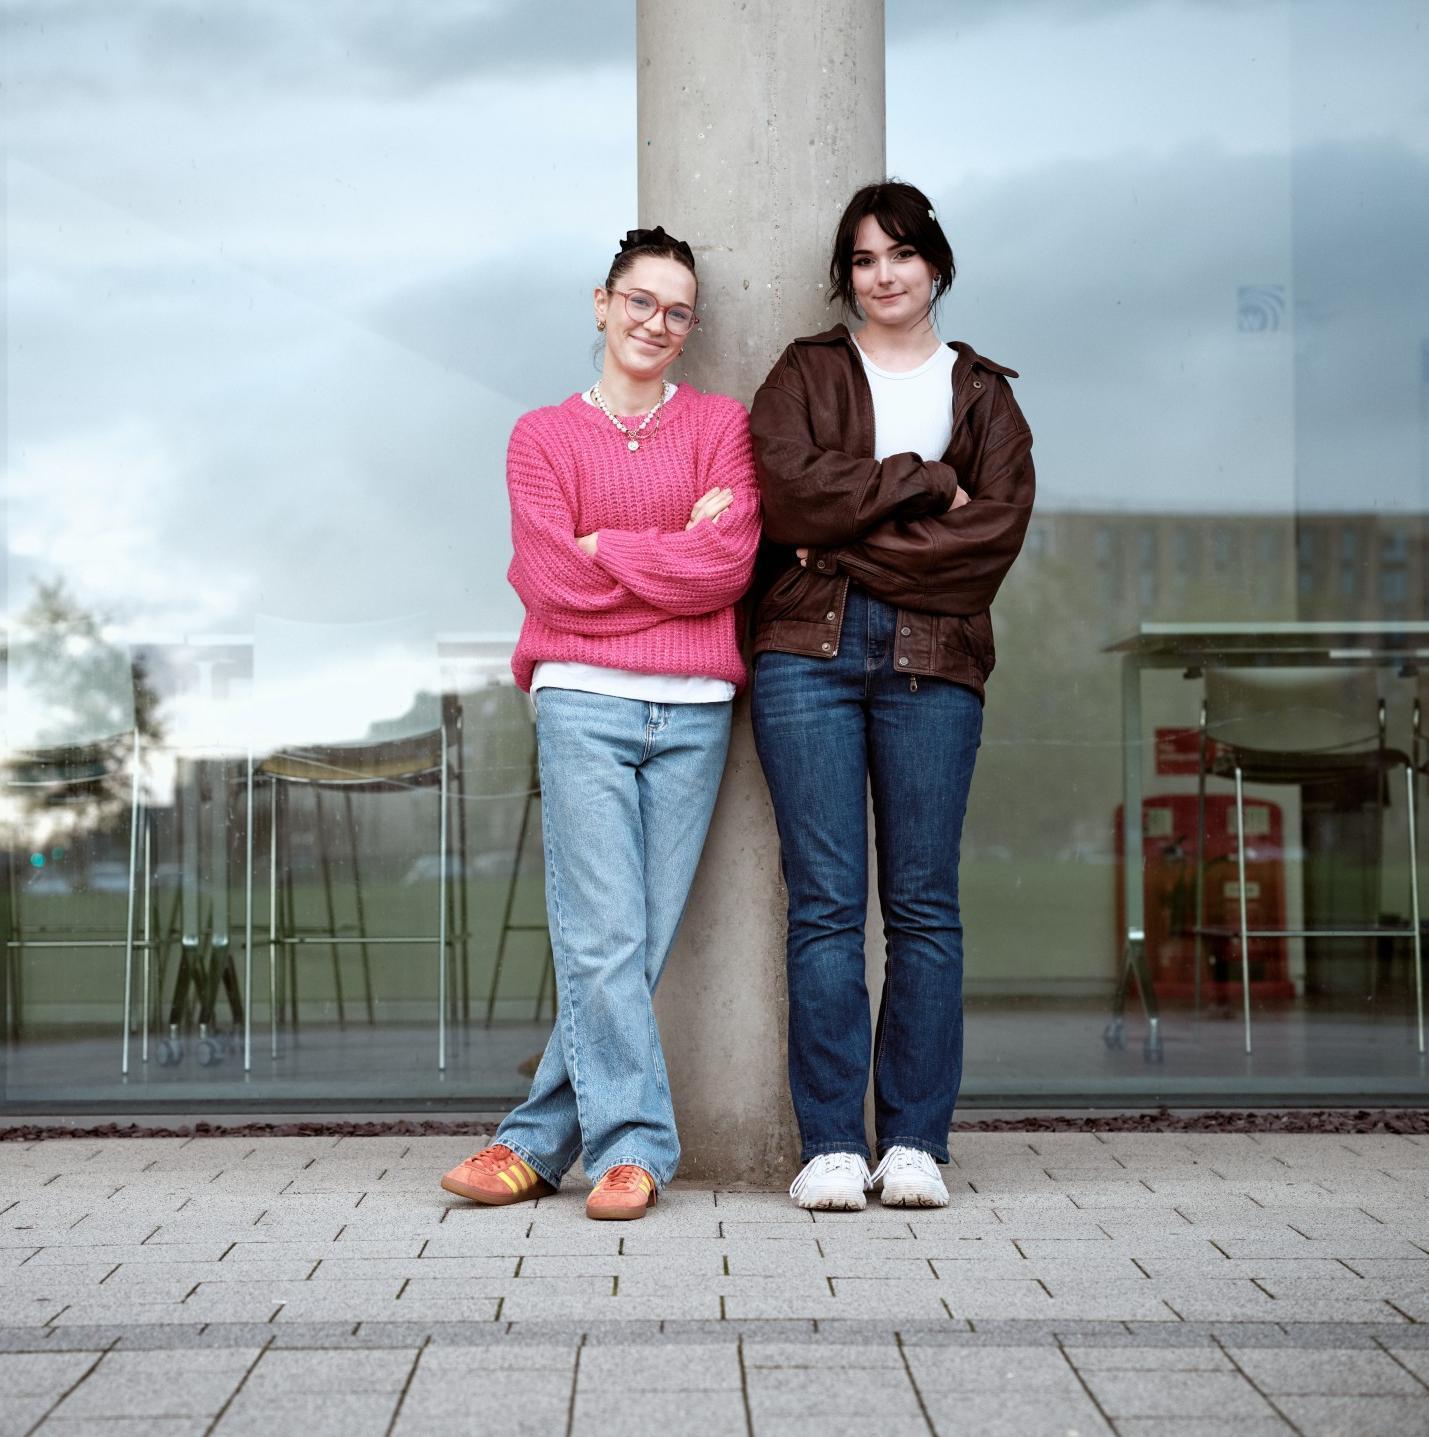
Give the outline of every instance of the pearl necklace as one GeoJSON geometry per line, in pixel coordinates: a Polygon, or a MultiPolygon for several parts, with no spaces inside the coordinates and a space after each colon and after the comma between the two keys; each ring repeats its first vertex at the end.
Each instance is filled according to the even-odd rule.
{"type": "Polygon", "coordinates": [[[588,392],[594,403],[618,430],[627,437],[627,448],[632,452],[638,451],[640,444],[640,437],[653,418],[656,422],[656,432],[659,427],[658,414],[669,396],[667,388],[662,385],[661,396],[642,421],[633,431],[613,412],[601,392],[598,380],[588,392]]]}

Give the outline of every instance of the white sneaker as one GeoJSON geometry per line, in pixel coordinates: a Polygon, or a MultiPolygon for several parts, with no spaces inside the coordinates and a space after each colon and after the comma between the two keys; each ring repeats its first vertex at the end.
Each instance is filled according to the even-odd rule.
{"type": "Polygon", "coordinates": [[[806,1164],[790,1186],[790,1195],[801,1208],[840,1211],[862,1211],[866,1204],[865,1194],[870,1186],[870,1175],[865,1161],[861,1155],[851,1152],[833,1152],[819,1155],[806,1164]]]}
{"type": "Polygon", "coordinates": [[[904,1146],[894,1146],[888,1150],[872,1174],[871,1185],[882,1187],[881,1201],[886,1207],[942,1207],[949,1203],[949,1193],[931,1156],[923,1150],[904,1146]]]}

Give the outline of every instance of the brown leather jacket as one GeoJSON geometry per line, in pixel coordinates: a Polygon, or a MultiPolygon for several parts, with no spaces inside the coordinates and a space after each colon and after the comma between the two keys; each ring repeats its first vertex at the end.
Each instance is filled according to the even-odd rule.
{"type": "Polygon", "coordinates": [[[985,359],[959,341],[952,382],[954,409],[951,444],[941,461],[924,461],[910,452],[875,461],[872,394],[849,330],[841,324],[822,334],[796,340],[785,351],[754,398],[751,423],[763,507],[764,537],[754,594],[754,648],[831,658],[837,653],[849,582],[898,608],[893,664],[901,673],[942,677],[972,688],[980,697],[996,660],[989,608],[1024,539],[1035,493],[1030,431],[1007,382],[1016,372],[985,359]],[[971,496],[968,505],[949,509],[959,485],[971,496]],[[809,547],[808,567],[800,567],[794,548],[809,547]]]}

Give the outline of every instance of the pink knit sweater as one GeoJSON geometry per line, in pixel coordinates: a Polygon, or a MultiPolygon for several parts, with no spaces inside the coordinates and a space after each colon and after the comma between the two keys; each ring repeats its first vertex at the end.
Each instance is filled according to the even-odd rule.
{"type": "Polygon", "coordinates": [[[543,659],[582,662],[641,672],[723,678],[742,688],[745,680],[735,609],[750,580],[759,534],[759,504],[746,411],[735,400],[681,384],[659,414],[659,432],[647,430],[636,453],[606,416],[578,395],[521,416],[510,438],[507,462],[514,556],[507,576],[527,610],[511,666],[519,687],[529,691],[534,665],[543,659]],[[685,530],[695,500],[717,485],[734,490],[734,502],[715,524],[707,520],[685,530]],[[596,557],[589,557],[575,544],[576,537],[599,531],[596,557]]]}

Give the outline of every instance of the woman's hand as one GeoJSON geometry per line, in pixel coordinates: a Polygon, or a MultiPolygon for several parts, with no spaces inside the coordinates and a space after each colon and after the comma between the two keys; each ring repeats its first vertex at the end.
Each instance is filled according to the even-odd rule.
{"type": "MultiPolygon", "coordinates": [[[[950,512],[971,503],[971,496],[959,485],[955,493],[955,497],[950,512]]],[[[810,551],[809,547],[798,547],[795,552],[801,567],[806,567],[810,551]]]]}
{"type": "Polygon", "coordinates": [[[733,490],[717,487],[711,489],[700,498],[692,508],[691,516],[686,526],[687,531],[703,519],[708,519],[712,522],[717,522],[718,518],[733,502],[733,490]]]}
{"type": "Polygon", "coordinates": [[[590,534],[576,537],[576,544],[585,554],[594,558],[597,552],[598,531],[590,534]]]}

